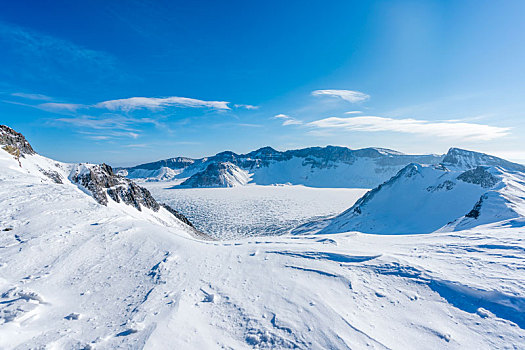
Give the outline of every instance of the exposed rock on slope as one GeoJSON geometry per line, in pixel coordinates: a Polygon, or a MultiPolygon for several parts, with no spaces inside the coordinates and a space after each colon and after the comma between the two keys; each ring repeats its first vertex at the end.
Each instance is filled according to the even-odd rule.
{"type": "Polygon", "coordinates": [[[180,187],[232,187],[246,184],[251,179],[248,173],[237,166],[229,162],[222,162],[209,164],[205,170],[195,174],[181,184],[180,187]]]}
{"type": "Polygon", "coordinates": [[[209,237],[195,229],[186,217],[167,205],[161,205],[155,200],[147,189],[139,186],[131,180],[115,174],[110,166],[103,164],[99,165],[89,164],[71,164],[61,163],[41,156],[36,153],[23,135],[4,125],[0,125],[0,145],[9,149],[3,149],[12,155],[12,150],[18,150],[19,157],[15,156],[20,166],[19,171],[36,177],[40,182],[57,184],[68,187],[78,187],[91,196],[100,204],[108,206],[109,201],[129,205],[141,212],[146,208],[152,210],[140,215],[141,218],[156,222],[166,226],[182,226],[190,233],[201,238],[209,239],[209,237]]]}
{"type": "Polygon", "coordinates": [[[19,150],[20,152],[20,156],[29,155],[33,155],[36,153],[33,149],[29,143],[22,134],[15,131],[9,127],[5,125],[0,125],[0,144],[5,146],[9,146],[19,150]]]}
{"type": "Polygon", "coordinates": [[[80,185],[85,189],[89,191],[98,203],[104,205],[108,205],[108,196],[118,203],[123,202],[126,204],[134,206],[137,210],[141,211],[141,205],[154,211],[158,211],[160,206],[151,195],[148,190],[135,184],[133,181],[115,174],[110,166],[106,164],[96,165],[84,164],[80,164],[72,169],[70,176],[71,181],[80,185]]]}

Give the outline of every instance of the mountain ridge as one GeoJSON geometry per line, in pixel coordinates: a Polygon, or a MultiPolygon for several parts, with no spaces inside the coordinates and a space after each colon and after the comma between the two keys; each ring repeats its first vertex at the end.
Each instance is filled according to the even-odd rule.
{"type": "MultiPolygon", "coordinates": [[[[205,177],[205,171],[209,164],[230,163],[242,170],[247,172],[251,177],[250,183],[263,185],[282,184],[295,184],[316,187],[345,187],[370,188],[386,180],[407,164],[411,162],[434,163],[442,160],[443,155],[408,155],[389,149],[372,147],[360,149],[354,149],[338,146],[314,147],[283,151],[274,150],[270,145],[241,155],[231,151],[220,152],[213,156],[194,159],[183,157],[176,157],[126,168],[116,168],[119,173],[130,178],[148,181],[178,181],[182,183],[196,175],[191,181],[194,187],[209,187],[206,183],[199,185],[196,179],[205,177]]],[[[220,183],[219,179],[213,182],[220,183]]]]}

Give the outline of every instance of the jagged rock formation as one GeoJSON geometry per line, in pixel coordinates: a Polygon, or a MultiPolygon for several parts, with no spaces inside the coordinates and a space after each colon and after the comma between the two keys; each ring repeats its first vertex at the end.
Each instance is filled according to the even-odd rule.
{"type": "Polygon", "coordinates": [[[204,182],[200,184],[195,177],[184,186],[191,184],[192,187],[207,187],[221,183],[220,179],[212,179],[204,174],[214,171],[218,177],[221,173],[213,168],[207,169],[210,164],[230,163],[241,171],[247,172],[251,177],[250,183],[263,185],[291,183],[315,187],[362,187],[366,188],[375,187],[397,173],[402,168],[412,162],[432,164],[442,161],[442,156],[430,155],[406,155],[399,152],[380,148],[369,148],[354,150],[345,147],[327,146],[284,151],[278,151],[270,147],[264,147],[246,154],[239,154],[229,151],[219,153],[214,156],[199,159],[175,158],[118,170],[130,178],[145,178],[149,180],[168,180],[179,179],[184,181],[199,173],[204,182]]]}
{"type": "Polygon", "coordinates": [[[36,153],[32,147],[22,134],[15,131],[9,127],[5,125],[0,125],[0,145],[9,148],[18,149],[22,158],[25,155],[33,155],[36,153]]]}
{"type": "Polygon", "coordinates": [[[199,238],[210,239],[209,236],[197,230],[189,220],[182,214],[166,204],[159,204],[147,189],[138,185],[131,180],[119,175],[115,174],[110,166],[104,163],[99,165],[91,164],[80,164],[74,167],[71,172],[69,177],[72,182],[77,184],[89,192],[98,203],[107,206],[110,199],[118,203],[122,202],[135,208],[140,211],[145,207],[157,212],[162,208],[166,209],[169,213],[191,228],[192,233],[199,238]]]}
{"type": "Polygon", "coordinates": [[[195,174],[181,184],[180,187],[232,187],[240,185],[245,185],[249,180],[249,174],[230,162],[222,162],[218,163],[210,163],[204,171],[195,174]]]}
{"type": "Polygon", "coordinates": [[[122,201],[126,204],[134,206],[137,210],[142,211],[142,206],[158,212],[160,206],[152,196],[148,190],[135,184],[133,181],[115,174],[110,166],[106,164],[96,165],[84,164],[80,164],[72,170],[70,177],[71,181],[80,185],[91,193],[97,202],[107,206],[108,202],[108,196],[113,200],[118,203],[122,201]]]}

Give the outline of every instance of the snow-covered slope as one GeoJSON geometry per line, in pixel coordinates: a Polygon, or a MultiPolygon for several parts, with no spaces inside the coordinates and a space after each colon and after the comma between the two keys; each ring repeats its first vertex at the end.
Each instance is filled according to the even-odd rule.
{"type": "Polygon", "coordinates": [[[491,156],[452,148],[447,155],[443,164],[435,165],[410,164],[389,180],[367,193],[350,208],[334,218],[308,224],[295,230],[296,233],[309,232],[331,233],[353,231],[381,234],[395,234],[426,233],[438,230],[450,230],[471,228],[480,225],[519,217],[525,215],[525,173],[520,171],[525,167],[491,156]]]}
{"type": "Polygon", "coordinates": [[[151,218],[151,209],[136,210],[133,206],[111,200],[104,206],[67,179],[72,172],[67,165],[36,155],[21,157],[22,168],[10,153],[0,150],[0,349],[374,349],[519,349],[525,346],[525,277],[524,246],[525,220],[515,219],[502,224],[478,227],[474,230],[413,236],[381,236],[352,233],[313,236],[256,238],[226,242],[196,240],[187,231],[187,225],[165,225],[151,218]],[[57,172],[62,184],[42,173],[39,168],[57,172]]]}
{"type": "Polygon", "coordinates": [[[232,187],[246,185],[250,180],[250,176],[247,171],[241,169],[237,166],[229,162],[220,162],[218,163],[210,163],[206,168],[206,169],[195,174],[180,184],[180,187],[232,187]]]}
{"type": "Polygon", "coordinates": [[[129,179],[114,174],[112,168],[105,164],[98,165],[92,164],[71,164],[55,161],[37,154],[23,135],[6,126],[0,126],[0,158],[3,176],[3,180],[20,178],[35,183],[52,183],[64,189],[82,193],[88,202],[94,201],[101,205],[114,207],[129,215],[151,221],[166,226],[171,226],[181,228],[188,234],[201,237],[207,236],[197,231],[184,216],[168,206],[159,203],[154,199],[146,188],[137,185],[129,179]]]}
{"type": "Polygon", "coordinates": [[[191,177],[196,176],[190,181],[193,187],[209,187],[209,183],[219,184],[224,182],[219,178],[220,172],[214,171],[214,180],[209,176],[202,176],[197,174],[210,172],[206,169],[212,164],[230,163],[236,167],[236,172],[246,172],[251,178],[250,183],[262,185],[279,184],[303,185],[312,187],[367,188],[374,187],[388,179],[409,163],[416,162],[427,164],[432,164],[441,161],[442,156],[430,155],[405,155],[399,152],[378,148],[370,148],[354,150],[344,147],[326,146],[328,147],[316,147],[280,152],[268,146],[249,153],[240,155],[229,151],[220,153],[214,156],[199,159],[175,158],[141,165],[131,168],[122,168],[118,170],[130,178],[138,178],[150,181],[180,180],[182,182],[191,177]],[[196,179],[203,179],[202,184],[196,179]]]}

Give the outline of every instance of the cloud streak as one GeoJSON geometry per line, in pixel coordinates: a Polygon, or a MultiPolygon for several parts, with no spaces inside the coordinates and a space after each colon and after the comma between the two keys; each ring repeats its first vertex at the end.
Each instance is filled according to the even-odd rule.
{"type": "Polygon", "coordinates": [[[289,116],[285,114],[278,114],[271,118],[274,119],[278,119],[283,121],[282,124],[283,126],[296,125],[300,125],[304,123],[302,121],[289,116]]]}
{"type": "Polygon", "coordinates": [[[14,93],[10,94],[11,96],[18,97],[26,99],[35,100],[46,101],[50,101],[54,99],[50,97],[45,95],[39,94],[26,93],[16,92],[18,93],[14,93]]]}
{"type": "Polygon", "coordinates": [[[150,97],[135,97],[105,101],[95,104],[94,107],[99,108],[104,108],[113,111],[119,110],[128,111],[139,109],[159,110],[171,106],[197,108],[210,108],[220,110],[229,110],[229,102],[221,101],[208,101],[190,98],[173,96],[173,97],[160,98],[150,97]]]}
{"type": "Polygon", "coordinates": [[[459,122],[436,122],[424,120],[410,119],[397,119],[372,116],[363,116],[361,117],[351,117],[345,118],[333,117],[322,119],[308,123],[308,126],[320,129],[335,129],[351,131],[372,132],[393,132],[422,135],[471,141],[487,141],[497,139],[509,135],[510,128],[471,123],[459,122]]]}
{"type": "Polygon", "coordinates": [[[38,105],[37,108],[48,111],[53,112],[74,112],[78,110],[79,109],[84,108],[87,106],[81,104],[63,103],[44,103],[38,105]]]}
{"type": "Polygon", "coordinates": [[[311,93],[314,96],[320,97],[324,96],[341,99],[351,103],[355,103],[362,102],[367,100],[371,97],[364,93],[358,91],[346,90],[333,90],[330,89],[326,90],[316,90],[311,93]]]}

